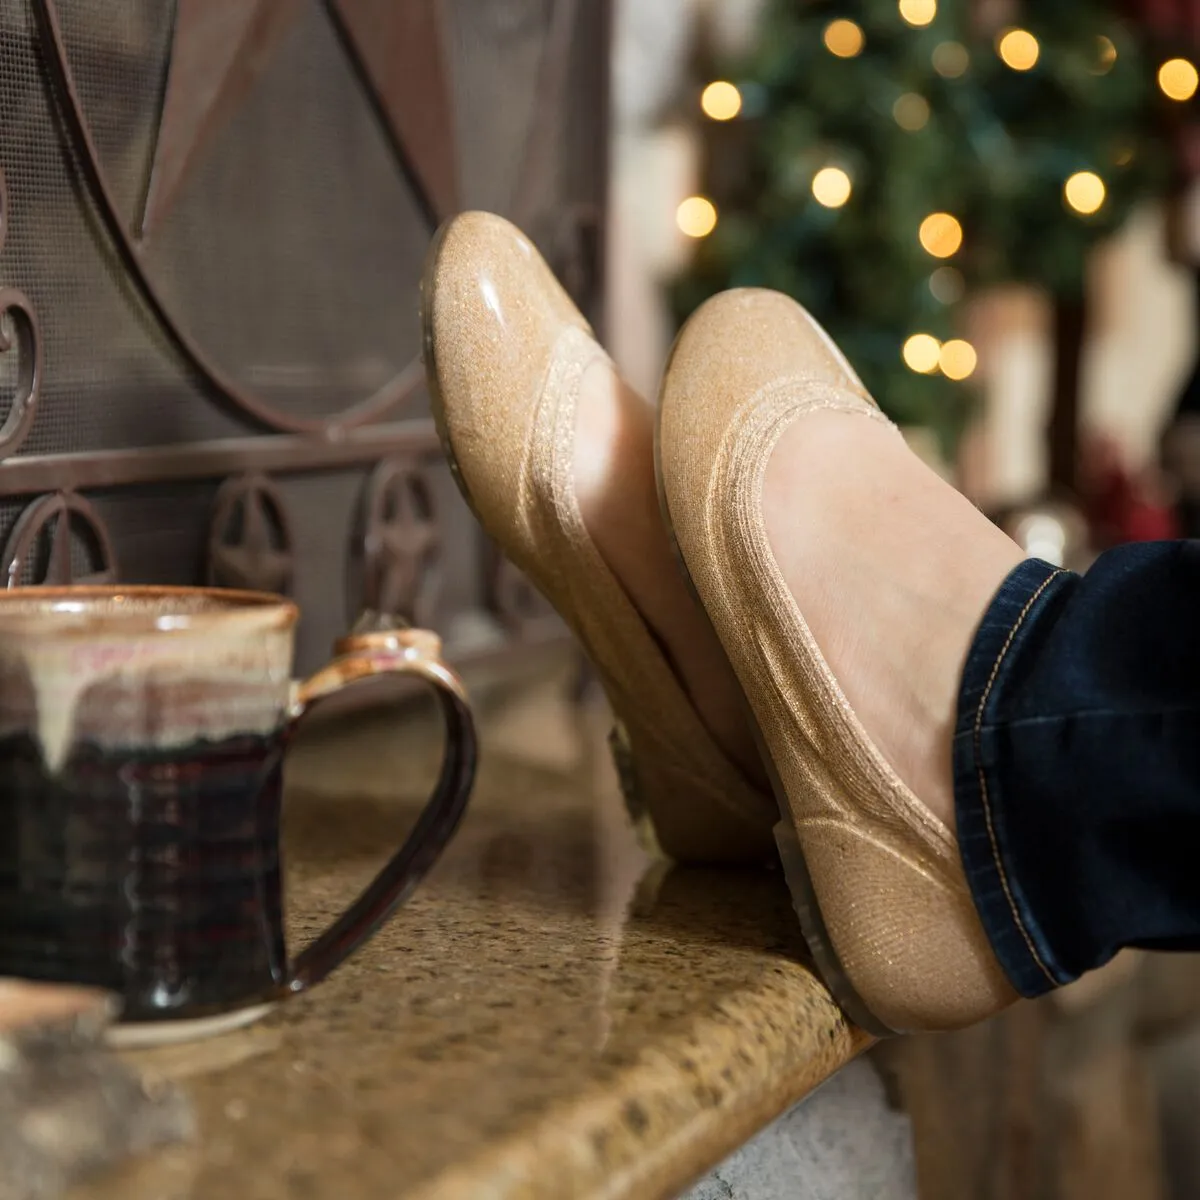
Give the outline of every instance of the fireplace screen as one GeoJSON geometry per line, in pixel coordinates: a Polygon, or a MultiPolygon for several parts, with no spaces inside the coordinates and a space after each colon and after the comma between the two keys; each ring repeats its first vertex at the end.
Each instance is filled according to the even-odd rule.
{"type": "Polygon", "coordinates": [[[608,5],[588,0],[9,0],[0,6],[0,538],[6,584],[106,580],[246,586],[286,592],[302,604],[301,666],[315,663],[364,606],[436,627],[462,650],[552,634],[556,627],[521,580],[482,543],[438,458],[418,359],[417,284],[426,244],[439,219],[466,206],[505,212],[532,234],[583,308],[594,316],[600,301],[606,133],[608,5]]]}

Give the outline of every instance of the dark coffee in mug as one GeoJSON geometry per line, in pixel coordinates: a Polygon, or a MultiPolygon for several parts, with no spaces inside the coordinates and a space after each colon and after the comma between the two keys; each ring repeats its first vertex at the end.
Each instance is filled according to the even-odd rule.
{"type": "Polygon", "coordinates": [[[275,597],[194,589],[66,589],[0,592],[0,974],[93,985],[119,994],[127,1023],[192,1021],[224,1027],[318,981],[374,931],[439,854],[464,809],[476,761],[473,727],[461,686],[441,660],[438,639],[422,630],[387,631],[345,640],[331,664],[302,687],[290,681],[295,607],[275,597]],[[352,908],[292,963],[284,940],[280,852],[281,779],[285,749],[294,723],[313,703],[357,681],[384,673],[416,674],[436,687],[447,724],[446,755],[438,788],[408,841],[352,908]]]}

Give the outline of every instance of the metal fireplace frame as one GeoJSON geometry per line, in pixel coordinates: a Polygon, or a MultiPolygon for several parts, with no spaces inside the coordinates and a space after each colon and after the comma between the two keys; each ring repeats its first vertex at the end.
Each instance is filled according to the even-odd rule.
{"type": "MultiPolygon", "coordinates": [[[[88,496],[116,489],[202,480],[223,481],[212,515],[204,577],[193,582],[288,591],[297,537],[274,480],[352,467],[369,470],[350,558],[358,574],[353,606],[396,613],[420,624],[434,621],[437,609],[426,588],[446,538],[471,537],[490,562],[485,593],[468,602],[495,615],[517,649],[531,638],[561,637],[561,627],[529,599],[530,591],[467,524],[451,530],[422,498],[431,472],[442,470],[436,435],[428,416],[387,419],[420,390],[424,377],[419,359],[405,364],[384,386],[325,417],[288,413],[221,368],[190,334],[159,289],[144,259],[171,175],[183,172],[193,148],[158,144],[140,220],[131,229],[117,206],[73,71],[56,0],[22,0],[33,7],[45,71],[87,198],[124,275],[160,332],[197,381],[195,396],[233,412],[252,431],[243,436],[144,447],[31,454],[17,453],[36,422],[44,375],[41,320],[32,299],[16,288],[0,288],[0,313],[7,315],[11,336],[0,327],[0,355],[16,347],[20,360],[14,395],[0,430],[0,498],[33,497],[8,532],[0,560],[6,584],[121,581],[120,551],[88,496]],[[49,542],[32,579],[30,561],[41,538],[49,542]],[[78,545],[87,546],[88,570],[78,569],[78,545]]],[[[400,30],[415,48],[399,64],[385,60],[395,41],[377,37],[381,7],[370,0],[309,0],[323,6],[430,229],[460,206],[446,64],[430,47],[444,44],[441,0],[405,0],[400,30]]],[[[594,101],[600,108],[591,168],[600,194],[557,211],[553,230],[540,241],[565,285],[596,315],[603,286],[610,0],[548,0],[551,5],[533,114],[521,152],[520,183],[508,214],[520,226],[536,220],[559,133],[557,123],[571,79],[572,45],[584,10],[603,32],[594,101]]],[[[246,0],[176,0],[168,81],[178,45],[206,21],[209,35],[223,18],[244,20],[246,0]]],[[[4,279],[4,245],[10,209],[0,133],[0,280],[4,279]]],[[[303,0],[254,0],[266,20],[303,0]]],[[[164,95],[163,104],[196,102],[194,98],[164,95]]]]}

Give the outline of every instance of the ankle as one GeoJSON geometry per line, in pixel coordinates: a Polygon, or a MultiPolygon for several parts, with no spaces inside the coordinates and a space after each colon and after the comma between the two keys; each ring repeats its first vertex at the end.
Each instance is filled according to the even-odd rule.
{"type": "Polygon", "coordinates": [[[1021,550],[911,453],[895,431],[860,416],[828,412],[805,415],[784,433],[768,465],[762,501],[768,536],[779,567],[848,702],[878,750],[921,802],[951,829],[955,828],[952,752],[960,676],[980,617],[1006,573],[1021,559],[1021,550]]]}
{"type": "Polygon", "coordinates": [[[753,782],[763,782],[762,770],[734,676],[714,632],[687,590],[659,509],[653,457],[653,410],[608,367],[598,363],[584,376],[577,411],[573,479],[583,518],[593,544],[651,631],[679,685],[719,746],[753,782]]]}

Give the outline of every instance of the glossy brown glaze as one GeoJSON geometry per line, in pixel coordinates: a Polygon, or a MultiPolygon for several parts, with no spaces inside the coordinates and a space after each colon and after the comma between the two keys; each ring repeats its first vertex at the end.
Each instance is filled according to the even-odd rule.
{"type": "Polygon", "coordinates": [[[0,595],[0,974],[101,986],[122,997],[125,1022],[205,1018],[285,997],[318,983],[369,937],[414,888],[452,835],[468,800],[475,764],[472,715],[458,680],[441,661],[439,639],[421,630],[385,630],[348,639],[328,666],[299,688],[290,681],[295,607],[271,596],[214,589],[21,589],[0,595]],[[279,845],[281,776],[286,745],[298,720],[316,704],[365,679],[401,674],[431,684],[441,705],[446,731],[443,767],[429,804],[401,848],[351,906],[290,965],[284,947],[279,845]]]}
{"type": "Polygon", "coordinates": [[[123,997],[122,1019],[144,1021],[177,1015],[200,1016],[269,995],[286,977],[279,862],[280,785],[283,733],[270,736],[247,736],[168,750],[105,750],[87,741],[76,741],[61,771],[49,772],[33,738],[21,733],[0,740],[0,973],[32,979],[65,981],[103,988],[123,997]]]}

